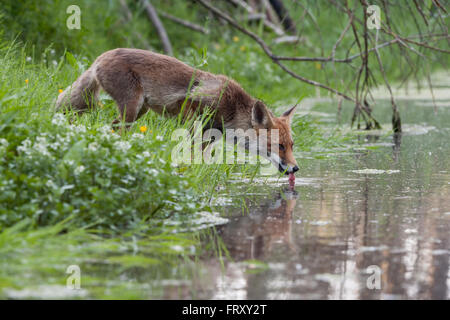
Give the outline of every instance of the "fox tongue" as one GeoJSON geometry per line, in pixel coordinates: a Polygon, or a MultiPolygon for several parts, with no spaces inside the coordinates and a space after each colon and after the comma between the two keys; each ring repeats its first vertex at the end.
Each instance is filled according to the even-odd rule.
{"type": "Polygon", "coordinates": [[[295,184],[295,177],[294,173],[289,173],[289,182],[290,186],[294,186],[295,184]]]}

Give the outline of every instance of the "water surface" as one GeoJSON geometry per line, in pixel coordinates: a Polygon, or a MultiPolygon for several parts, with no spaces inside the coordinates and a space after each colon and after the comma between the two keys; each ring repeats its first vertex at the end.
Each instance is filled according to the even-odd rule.
{"type": "MultiPolygon", "coordinates": [[[[220,237],[230,254],[222,267],[216,258],[205,261],[208,271],[197,297],[222,299],[450,299],[450,132],[449,101],[442,102],[436,113],[429,107],[407,101],[399,102],[404,124],[404,135],[393,135],[386,130],[367,134],[355,135],[344,148],[296,154],[301,169],[297,176],[296,187],[291,190],[286,179],[259,185],[260,181],[249,189],[248,183],[240,184],[242,193],[222,194],[226,204],[224,211],[230,222],[218,228],[220,237]],[[368,288],[368,280],[375,270],[381,271],[380,288],[368,288]]],[[[389,119],[388,105],[377,109],[380,119],[389,119]]],[[[318,107],[316,111],[327,112],[330,107],[318,107]]],[[[391,127],[386,123],[383,128],[391,127]]]]}

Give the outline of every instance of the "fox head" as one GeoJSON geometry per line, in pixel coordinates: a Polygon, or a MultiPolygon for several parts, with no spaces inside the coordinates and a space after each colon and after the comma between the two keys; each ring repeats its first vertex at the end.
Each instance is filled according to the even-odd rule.
{"type": "Polygon", "coordinates": [[[273,165],[281,172],[287,174],[294,173],[299,170],[298,165],[293,154],[293,147],[294,145],[291,133],[291,123],[296,106],[290,108],[279,117],[275,117],[269,109],[260,101],[256,101],[252,109],[252,125],[257,133],[262,129],[267,129],[267,152],[260,152],[260,154],[272,162],[273,165]]]}

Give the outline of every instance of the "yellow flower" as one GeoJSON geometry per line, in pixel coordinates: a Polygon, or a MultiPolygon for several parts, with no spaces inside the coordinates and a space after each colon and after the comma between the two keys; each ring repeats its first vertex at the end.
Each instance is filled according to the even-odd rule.
{"type": "Polygon", "coordinates": [[[239,37],[235,36],[232,38],[234,42],[238,42],[239,41],[239,37]]]}
{"type": "Polygon", "coordinates": [[[58,92],[61,93],[64,91],[61,89],[59,89],[58,92]]]}
{"type": "Polygon", "coordinates": [[[246,49],[246,48],[243,44],[240,48],[241,51],[245,51],[246,49]]]}
{"type": "Polygon", "coordinates": [[[178,170],[179,173],[182,173],[188,169],[188,167],[179,167],[178,170]]]}
{"type": "Polygon", "coordinates": [[[143,125],[145,126],[141,126],[140,129],[140,131],[143,133],[147,131],[147,126],[143,125]]]}
{"type": "Polygon", "coordinates": [[[319,62],[317,62],[315,63],[315,67],[317,70],[321,70],[322,66],[319,62]]]}
{"type": "Polygon", "coordinates": [[[112,128],[111,133],[114,133],[116,131],[113,129],[112,128]]]}
{"type": "Polygon", "coordinates": [[[25,82],[28,86],[29,80],[28,79],[25,79],[25,82]]]}

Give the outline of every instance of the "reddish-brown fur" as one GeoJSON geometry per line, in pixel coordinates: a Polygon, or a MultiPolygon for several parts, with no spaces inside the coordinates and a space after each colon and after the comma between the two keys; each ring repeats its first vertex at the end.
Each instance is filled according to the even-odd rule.
{"type": "Polygon", "coordinates": [[[182,105],[187,98],[185,116],[191,111],[201,111],[206,107],[212,108],[215,112],[212,122],[212,127],[222,130],[226,128],[243,129],[279,129],[280,135],[280,141],[285,147],[284,151],[280,150],[280,157],[286,164],[293,167],[297,165],[292,153],[293,144],[290,132],[290,120],[293,112],[287,113],[277,119],[262,102],[248,95],[237,82],[223,75],[217,75],[193,68],[175,58],[144,50],[119,48],[104,53],[97,58],[90,68],[75,81],[73,85],[60,94],[57,100],[57,109],[70,107],[79,114],[95,106],[100,88],[106,91],[117,103],[120,116],[114,123],[123,121],[129,125],[151,109],[159,113],[166,113],[173,116],[180,114],[182,105]]]}

